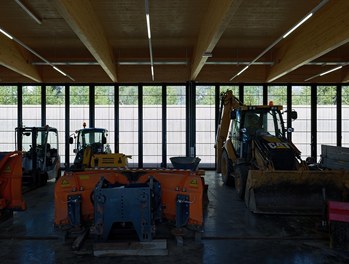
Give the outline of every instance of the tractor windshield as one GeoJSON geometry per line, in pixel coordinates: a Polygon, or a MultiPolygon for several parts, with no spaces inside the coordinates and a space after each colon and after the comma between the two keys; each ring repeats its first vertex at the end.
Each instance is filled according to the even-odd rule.
{"type": "Polygon", "coordinates": [[[105,130],[101,129],[85,129],[81,131],[80,132],[78,136],[77,147],[78,151],[79,150],[83,149],[96,143],[99,144],[103,144],[103,138],[105,138],[104,133],[105,135],[105,130]]]}
{"type": "Polygon", "coordinates": [[[261,108],[259,109],[254,109],[246,111],[243,120],[242,128],[246,128],[246,132],[251,136],[254,136],[261,133],[268,133],[274,136],[283,137],[285,132],[284,130],[283,121],[280,112],[276,109],[271,109],[267,108],[265,109],[261,108]]]}

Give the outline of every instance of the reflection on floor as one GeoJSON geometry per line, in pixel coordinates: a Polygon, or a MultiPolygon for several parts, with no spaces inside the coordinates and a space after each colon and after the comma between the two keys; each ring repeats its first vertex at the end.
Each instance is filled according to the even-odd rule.
{"type": "Polygon", "coordinates": [[[202,243],[197,243],[192,239],[185,239],[182,247],[177,246],[174,238],[169,235],[168,240],[169,256],[143,257],[108,257],[98,258],[92,256],[88,246],[89,240],[78,254],[71,251],[71,241],[64,239],[64,233],[54,229],[53,222],[54,216],[53,183],[24,195],[29,209],[24,212],[15,212],[12,218],[0,224],[0,261],[7,264],[16,263],[109,263],[113,262],[130,264],[135,263],[211,263],[342,263],[349,263],[349,250],[334,250],[329,248],[328,234],[321,229],[321,217],[306,217],[263,215],[257,215],[248,211],[243,202],[238,199],[234,189],[223,185],[221,179],[214,172],[208,171],[205,176],[208,187],[209,204],[205,210],[205,227],[202,236],[202,243]]]}

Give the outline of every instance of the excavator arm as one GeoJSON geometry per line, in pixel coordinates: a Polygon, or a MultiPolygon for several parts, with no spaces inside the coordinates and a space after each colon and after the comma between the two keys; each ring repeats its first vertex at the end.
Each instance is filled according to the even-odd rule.
{"type": "Polygon", "coordinates": [[[223,146],[227,138],[231,120],[231,112],[235,109],[244,104],[240,101],[233,95],[231,90],[227,90],[227,91],[221,94],[221,102],[220,113],[218,123],[216,138],[215,142],[216,158],[216,168],[217,172],[221,172],[221,163],[223,146]]]}

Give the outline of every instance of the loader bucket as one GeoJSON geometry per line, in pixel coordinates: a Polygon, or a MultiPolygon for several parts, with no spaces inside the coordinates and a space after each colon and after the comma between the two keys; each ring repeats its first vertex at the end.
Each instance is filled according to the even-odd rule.
{"type": "Polygon", "coordinates": [[[347,190],[345,186],[345,182],[348,178],[348,174],[344,171],[311,171],[307,170],[299,171],[270,171],[250,170],[246,184],[245,197],[245,202],[248,208],[255,213],[280,214],[307,215],[322,215],[324,212],[325,198],[340,201],[347,198],[347,190]]]}

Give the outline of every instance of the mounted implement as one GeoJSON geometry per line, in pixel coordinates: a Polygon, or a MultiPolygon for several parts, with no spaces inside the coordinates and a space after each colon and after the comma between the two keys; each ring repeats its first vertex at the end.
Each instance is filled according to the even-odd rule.
{"type": "Polygon", "coordinates": [[[203,195],[204,185],[201,171],[184,170],[148,169],[96,168],[98,169],[87,169],[83,171],[74,171],[66,172],[55,184],[55,226],[60,227],[71,227],[90,226],[93,234],[105,240],[109,237],[112,227],[116,228],[121,233],[131,227],[135,229],[140,241],[149,241],[155,236],[156,224],[163,219],[173,221],[177,227],[190,226],[200,229],[203,224],[203,195]]]}
{"type": "MultiPolygon", "coordinates": [[[[248,208],[252,211],[258,213],[301,214],[321,214],[323,206],[323,192],[337,200],[342,199],[346,190],[344,183],[347,176],[344,172],[336,171],[330,171],[310,170],[309,166],[300,157],[300,152],[294,144],[285,137],[286,129],[281,115],[282,106],[276,105],[244,105],[229,90],[222,94],[221,115],[215,143],[217,171],[222,173],[223,182],[228,185],[235,185],[239,198],[244,199],[248,208]]],[[[298,113],[291,111],[291,118],[296,119],[298,113]]],[[[292,132],[291,127],[287,131],[292,132]]]]}
{"type": "Polygon", "coordinates": [[[26,210],[26,205],[22,197],[22,161],[21,154],[17,152],[1,152],[0,155],[0,218],[4,217],[8,215],[12,215],[12,211],[21,210],[26,210]]]}

